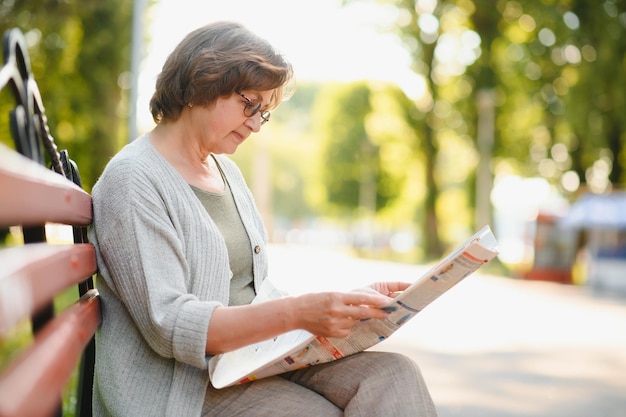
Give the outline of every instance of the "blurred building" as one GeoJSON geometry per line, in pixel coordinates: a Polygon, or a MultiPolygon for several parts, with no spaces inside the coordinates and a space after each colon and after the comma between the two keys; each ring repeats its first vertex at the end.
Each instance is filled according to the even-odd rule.
{"type": "Polygon", "coordinates": [[[557,233],[575,233],[576,239],[576,262],[579,266],[586,284],[598,289],[626,292],[626,192],[616,192],[608,194],[600,194],[588,193],[583,195],[572,204],[566,215],[558,224],[557,233]]]}

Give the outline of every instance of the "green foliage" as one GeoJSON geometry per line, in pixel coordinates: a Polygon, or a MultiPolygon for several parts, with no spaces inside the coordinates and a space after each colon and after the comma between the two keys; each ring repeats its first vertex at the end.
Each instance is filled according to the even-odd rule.
{"type": "MultiPolygon", "coordinates": [[[[5,368],[9,363],[19,357],[20,353],[30,345],[33,341],[32,332],[30,322],[26,319],[19,323],[19,325],[4,337],[0,337],[0,370],[5,368]]],[[[63,416],[68,417],[74,416],[77,400],[78,368],[77,364],[62,398],[63,408],[63,416]]],[[[61,311],[76,300],[78,296],[78,292],[76,288],[70,288],[59,295],[55,301],[55,309],[57,312],[61,311]]]]}
{"type": "MultiPolygon", "coordinates": [[[[240,147],[232,157],[238,164],[255,193],[271,197],[268,203],[271,207],[262,208],[262,212],[267,209],[266,221],[269,227],[275,218],[279,221],[295,222],[315,216],[314,207],[315,196],[319,188],[317,162],[319,151],[319,141],[311,132],[312,121],[310,110],[321,86],[316,83],[299,83],[295,95],[272,112],[272,119],[259,133],[252,135],[247,143],[240,147]]],[[[257,196],[257,203],[261,204],[260,198],[257,196]]]]}
{"type": "Polygon", "coordinates": [[[477,153],[471,147],[478,148],[479,124],[481,113],[475,101],[482,91],[495,93],[495,139],[489,152],[479,151],[479,158],[464,167],[466,201],[475,202],[474,168],[489,164],[492,174],[511,173],[527,177],[543,177],[566,196],[578,193],[577,184],[567,180],[574,171],[582,183],[581,188],[601,192],[624,187],[626,176],[624,172],[626,131],[626,122],[622,115],[625,102],[626,54],[626,3],[621,0],[556,0],[544,1],[522,0],[441,0],[434,2],[410,0],[379,0],[398,9],[397,23],[391,29],[403,41],[412,58],[414,70],[425,78],[427,89],[423,96],[414,98],[417,107],[427,115],[425,125],[416,118],[414,126],[419,142],[415,144],[416,155],[426,163],[426,186],[424,232],[426,249],[435,256],[438,242],[427,240],[439,234],[437,223],[445,224],[441,237],[445,240],[456,240],[444,229],[457,230],[462,223],[452,226],[448,222],[467,221],[467,216],[446,219],[448,193],[460,185],[442,165],[456,144],[463,143],[470,155],[477,153]],[[491,153],[494,160],[484,160],[491,153]]]}
{"type": "Polygon", "coordinates": [[[364,188],[372,183],[365,184],[376,168],[375,157],[375,145],[370,142],[365,129],[364,121],[366,116],[371,112],[370,97],[370,91],[366,84],[344,85],[329,84],[320,94],[320,102],[324,104],[315,111],[324,142],[323,157],[324,168],[322,178],[327,190],[327,197],[330,204],[346,213],[350,213],[358,208],[361,195],[361,184],[364,188]]]}
{"type": "Polygon", "coordinates": [[[406,166],[406,156],[411,154],[410,143],[411,133],[401,115],[407,111],[400,105],[408,103],[405,96],[399,89],[381,85],[378,89],[365,82],[348,84],[328,84],[320,93],[314,110],[315,118],[319,123],[317,127],[323,145],[321,167],[322,179],[325,189],[326,208],[332,212],[350,216],[355,212],[372,215],[383,211],[397,199],[403,186],[406,171],[401,168],[406,166]],[[404,97],[404,101],[398,100],[399,95],[404,97]]]}
{"type": "Polygon", "coordinates": [[[241,168],[256,196],[270,231],[273,225],[280,230],[310,223],[314,219],[324,218],[340,228],[348,229],[354,221],[374,216],[384,233],[391,233],[395,230],[412,231],[414,220],[424,196],[423,178],[424,166],[416,156],[415,144],[420,142],[409,122],[421,118],[413,103],[397,86],[379,83],[361,82],[352,84],[332,83],[325,85],[314,83],[300,83],[295,95],[273,112],[272,121],[240,148],[233,157],[241,168]],[[363,154],[363,137],[367,138],[370,155],[363,154]],[[362,194],[363,190],[368,192],[366,199],[362,194]],[[269,198],[271,207],[265,206],[269,198]],[[342,221],[332,221],[331,216],[342,221]]]}
{"type": "MultiPolygon", "coordinates": [[[[11,28],[18,28],[25,34],[31,59],[32,71],[39,86],[52,135],[60,149],[68,149],[71,158],[78,162],[85,187],[89,190],[108,160],[126,140],[127,99],[124,89],[119,85],[119,81],[129,69],[132,8],[132,0],[90,1],[74,1],[31,0],[22,2],[1,2],[0,7],[0,28],[3,32],[11,28]]],[[[7,107],[4,99],[1,110],[7,107]]],[[[4,132],[6,125],[0,125],[4,132]]]]}

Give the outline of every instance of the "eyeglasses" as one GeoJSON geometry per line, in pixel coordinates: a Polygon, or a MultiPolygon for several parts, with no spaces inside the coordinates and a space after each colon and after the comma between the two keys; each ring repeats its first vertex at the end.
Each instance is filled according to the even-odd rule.
{"type": "MultiPolygon", "coordinates": [[[[255,103],[249,98],[245,95],[240,92],[236,92],[246,101],[243,112],[246,117],[252,117],[256,114],[261,110],[262,104],[260,103],[255,103]]],[[[270,118],[270,111],[262,111],[260,115],[261,115],[261,125],[262,125],[268,122],[270,118]]]]}

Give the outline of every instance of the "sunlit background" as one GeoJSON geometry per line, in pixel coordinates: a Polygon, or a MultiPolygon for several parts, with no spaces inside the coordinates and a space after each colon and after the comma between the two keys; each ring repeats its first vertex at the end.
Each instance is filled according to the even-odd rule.
{"type": "MultiPolygon", "coordinates": [[[[408,3],[325,0],[306,4],[281,0],[209,2],[163,0],[149,4],[143,0],[144,18],[140,23],[147,39],[140,45],[141,56],[136,109],[138,134],[154,126],[147,108],[155,79],[168,53],[191,30],[215,20],[237,20],[265,38],[293,62],[299,84],[339,82],[385,82],[399,87],[415,104],[417,111],[434,114],[440,122],[430,121],[438,148],[430,157],[437,158],[437,177],[427,187],[437,183],[439,204],[432,207],[439,220],[438,234],[445,245],[455,244],[479,225],[491,223],[498,235],[501,251],[500,260],[520,274],[530,274],[535,261],[537,218],[541,226],[557,227],[577,195],[587,191],[603,193],[614,189],[609,177],[615,156],[601,148],[585,158],[596,158],[581,178],[571,158],[577,140],[575,132],[547,119],[541,120],[541,105],[555,116],[563,115],[564,97],[585,73],[581,65],[596,62],[600,47],[573,36],[582,24],[573,9],[555,8],[557,22],[543,21],[538,8],[524,9],[523,3],[500,1],[497,8],[508,28],[493,42],[491,66],[500,66],[502,86],[490,85],[482,89],[477,71],[471,72],[485,53],[485,39],[472,24],[473,5],[460,3],[456,9],[433,0],[414,1],[414,17],[406,10],[408,3]],[[524,102],[514,79],[506,80],[512,71],[521,71],[527,87],[538,90],[524,102]],[[506,135],[515,155],[494,155],[493,141],[506,135]],[[509,107],[511,122],[493,120],[497,106],[504,109],[516,101],[521,106],[517,112],[509,107]],[[431,63],[422,59],[424,45],[433,47],[431,63]],[[479,111],[465,107],[473,95],[479,111]],[[408,28],[414,18],[419,31],[412,34],[408,28]],[[475,200],[474,215],[464,209],[475,200]],[[502,123],[509,123],[508,131],[497,132],[502,123]],[[513,147],[528,146],[527,152],[513,147]],[[461,183],[467,196],[458,188],[461,183]]],[[[409,207],[389,209],[396,218],[406,216],[404,224],[384,220],[385,212],[374,207],[374,219],[364,215],[346,229],[323,220],[324,216],[283,216],[281,206],[289,203],[269,188],[286,190],[297,186],[288,167],[281,166],[279,153],[293,150],[292,157],[307,158],[298,175],[323,168],[323,162],[310,156],[324,151],[301,143],[304,139],[322,142],[314,122],[306,121],[305,131],[289,130],[289,120],[280,120],[281,112],[288,118],[303,117],[290,112],[290,103],[285,103],[276,113],[275,121],[257,137],[264,144],[251,146],[236,156],[257,169],[247,173],[275,239],[303,240],[329,244],[359,239],[369,245],[383,238],[394,252],[407,252],[423,243],[428,227],[412,230],[416,221],[409,207]],[[291,143],[284,145],[284,136],[291,136],[291,143]]],[[[579,248],[554,239],[549,242],[566,259],[537,269],[568,269],[579,248]]],[[[617,3],[605,1],[602,10],[624,27],[624,19],[617,3]]],[[[370,120],[365,132],[380,152],[386,148],[376,137],[376,123],[370,120]]],[[[304,179],[305,204],[315,205],[315,184],[304,179]]],[[[589,274],[585,265],[566,280],[584,282],[589,274]]],[[[428,193],[417,185],[399,192],[413,192],[416,204],[428,193]]],[[[619,236],[600,236],[598,245],[611,245],[619,236]]],[[[367,197],[360,195],[361,213],[366,212],[367,197]]],[[[408,181],[425,181],[417,176],[408,181]]],[[[367,193],[362,181],[360,192],[367,193]]],[[[310,117],[318,115],[309,108],[310,117]]]]}
{"type": "MultiPolygon", "coordinates": [[[[625,356],[616,353],[626,342],[619,334],[624,325],[623,306],[584,298],[563,284],[626,295],[625,210],[620,192],[624,179],[611,173],[615,160],[623,157],[601,139],[611,122],[602,119],[601,110],[589,108],[578,113],[588,119],[584,130],[562,117],[573,100],[609,100],[606,92],[585,98],[581,81],[608,46],[577,35],[586,16],[558,6],[548,18],[524,1],[473,2],[477,7],[498,8],[500,33],[482,33],[471,3],[422,0],[411,2],[342,2],[329,0],[307,3],[286,1],[209,3],[162,1],[150,12],[152,40],[141,71],[139,109],[146,106],[155,76],[166,55],[188,30],[214,20],[238,20],[269,40],[293,62],[299,84],[295,97],[275,111],[273,121],[235,155],[250,182],[274,241],[272,276],[285,290],[295,293],[325,289],[349,289],[384,277],[411,280],[422,270],[414,265],[427,263],[486,223],[491,224],[500,244],[499,269],[456,287],[381,348],[411,353],[424,368],[443,416],[530,415],[571,416],[594,407],[600,415],[620,416],[620,402],[599,400],[620,397],[619,369],[626,370],[625,356]],[[349,160],[387,167],[386,181],[396,181],[385,195],[376,179],[360,170],[351,187],[357,189],[356,203],[330,208],[326,202],[339,200],[349,190],[333,184],[329,177],[348,177],[346,165],[327,156],[332,147],[349,160]],[[413,103],[414,122],[430,128],[431,134],[411,131],[393,99],[395,86],[413,103]],[[581,141],[595,143],[594,150],[581,157],[581,141]],[[526,285],[501,280],[503,276],[521,278],[526,285]],[[485,84],[485,67],[498,74],[485,84]],[[315,98],[304,109],[298,95],[315,98]],[[437,193],[430,211],[426,204],[434,187],[437,193]],[[362,111],[356,103],[369,99],[371,108],[362,111]],[[344,253],[370,258],[356,263],[344,253]],[[292,245],[318,248],[313,252],[294,249],[292,245]],[[428,227],[429,215],[436,217],[437,228],[428,227]],[[422,147],[424,141],[433,141],[434,152],[422,147]],[[361,133],[346,135],[341,126],[361,133]],[[588,162],[581,170],[580,158],[588,162]],[[358,145],[342,147],[354,140],[358,145]]],[[[622,33],[626,27],[626,11],[620,2],[585,2],[616,21],[622,33]]],[[[624,87],[624,67],[617,84],[624,87]]],[[[149,118],[139,124],[149,129],[149,118]]]]}
{"type": "MultiPolygon", "coordinates": [[[[272,113],[272,120],[233,155],[246,177],[271,235],[271,275],[283,288],[293,293],[323,289],[350,289],[378,279],[414,280],[429,265],[484,224],[491,224],[501,252],[496,260],[439,299],[383,346],[414,356],[422,367],[443,417],[590,416],[624,417],[626,373],[626,150],[626,3],[622,0],[320,0],[308,2],[293,0],[111,0],[104,2],[66,0],[44,13],[32,13],[23,2],[0,2],[3,28],[16,25],[24,30],[55,140],[79,163],[85,187],[89,190],[110,156],[135,137],[153,128],[148,106],[157,74],[168,54],[189,31],[215,20],[237,20],[268,40],[293,63],[297,79],[296,94],[272,113]]],[[[63,231],[51,229],[48,236],[64,241],[63,231]]]]}
{"type": "MultiPolygon", "coordinates": [[[[260,2],[237,0],[227,2],[183,0],[167,0],[158,2],[147,10],[146,27],[150,38],[145,46],[145,56],[141,65],[140,106],[146,106],[154,86],[154,80],[167,55],[188,32],[212,21],[223,20],[239,21],[261,36],[267,39],[293,63],[298,79],[325,81],[331,80],[352,81],[367,78],[404,82],[407,89],[413,88],[415,75],[409,68],[408,54],[394,35],[382,31],[394,23],[397,12],[392,8],[371,4],[356,4],[342,8],[339,0],[323,0],[307,3],[272,0],[260,2]]],[[[150,125],[150,119],[143,116],[144,123],[150,125]]]]}

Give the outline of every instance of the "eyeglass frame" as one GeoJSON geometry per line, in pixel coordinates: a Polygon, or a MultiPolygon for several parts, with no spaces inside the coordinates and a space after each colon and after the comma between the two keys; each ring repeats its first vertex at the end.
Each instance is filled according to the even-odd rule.
{"type": "MultiPolygon", "coordinates": [[[[262,105],[263,104],[259,103],[255,106],[254,102],[248,97],[239,91],[236,93],[241,96],[245,100],[246,104],[245,103],[243,112],[246,117],[252,117],[256,114],[261,110],[262,105]]],[[[261,111],[260,115],[261,117],[261,126],[269,121],[271,116],[270,112],[266,110],[267,111],[261,111]]]]}

